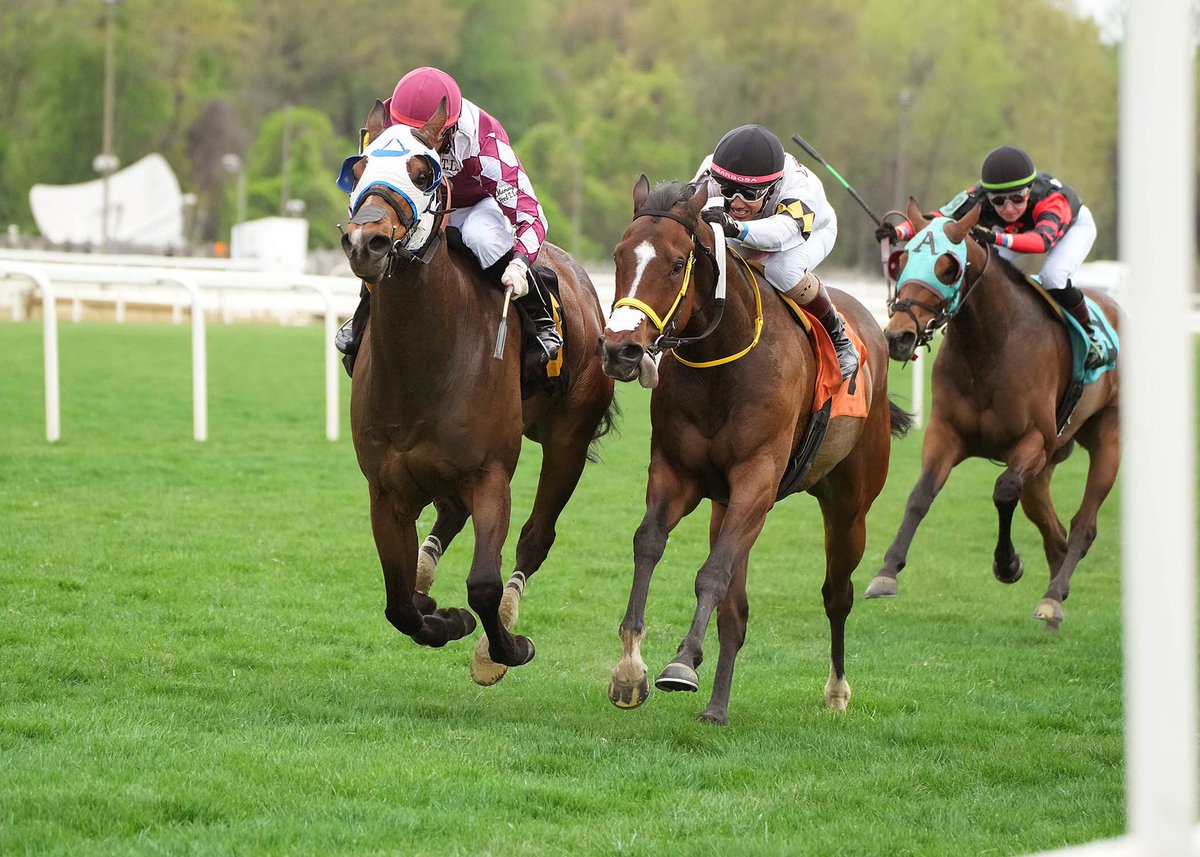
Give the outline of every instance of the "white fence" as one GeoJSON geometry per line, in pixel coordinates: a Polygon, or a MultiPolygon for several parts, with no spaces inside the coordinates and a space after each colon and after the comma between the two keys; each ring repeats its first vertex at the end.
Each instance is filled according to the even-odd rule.
{"type": "MultiPolygon", "coordinates": [[[[118,320],[122,320],[127,301],[136,300],[171,306],[177,321],[185,307],[190,310],[192,333],[193,406],[193,436],[196,441],[207,440],[206,314],[217,311],[227,318],[235,302],[262,307],[265,294],[275,303],[287,296],[305,295],[309,312],[315,308],[324,319],[325,421],[327,439],[336,440],[339,435],[339,359],[332,342],[341,319],[351,313],[357,301],[359,283],[353,279],[299,275],[278,275],[265,272],[214,268],[154,267],[142,264],[109,264],[106,256],[82,257],[88,261],[13,261],[0,255],[0,279],[27,283],[40,294],[43,309],[46,440],[56,442],[61,434],[59,392],[57,299],[67,293],[73,300],[73,316],[79,320],[83,299],[113,303],[118,320]]],[[[8,289],[15,319],[21,317],[25,289],[8,289]]]]}

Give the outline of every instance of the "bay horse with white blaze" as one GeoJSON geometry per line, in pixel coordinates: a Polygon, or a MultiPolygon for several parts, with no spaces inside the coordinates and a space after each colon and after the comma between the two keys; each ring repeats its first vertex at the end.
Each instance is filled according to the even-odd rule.
{"type": "MultiPolygon", "coordinates": [[[[648,698],[647,669],[639,651],[645,635],[645,607],[651,578],[672,529],[705,498],[711,499],[710,554],[695,577],[697,604],[692,623],[673,660],[655,680],[661,691],[697,691],[705,630],[716,609],[720,648],[711,698],[700,719],[726,725],[735,658],[745,639],[748,611],[746,588],[749,553],[781,491],[781,485],[812,418],[818,368],[809,338],[776,293],[726,249],[724,236],[699,219],[708,190],[672,181],[651,190],[644,174],[633,189],[634,217],[615,250],[617,298],[602,339],[605,372],[622,382],[637,378],[654,389],[651,401],[652,434],[645,515],[634,537],[634,574],[627,611],[619,629],[624,652],[612,675],[608,697],[617,707],[634,708],[648,698]],[[674,350],[657,369],[653,357],[658,351],[674,350]]],[[[831,709],[845,710],[851,694],[844,663],[845,623],[853,603],[851,576],[865,549],[865,516],[887,477],[891,435],[905,431],[910,418],[888,401],[886,344],[872,316],[851,296],[831,289],[835,304],[860,335],[867,350],[856,380],[868,406],[864,417],[833,416],[809,470],[790,487],[816,496],[824,518],[826,563],[822,593],[831,636],[830,667],[824,698],[831,709]]],[[[827,345],[833,373],[839,373],[832,346],[827,345]]]]}
{"type": "Polygon", "coordinates": [[[352,434],[359,465],[368,482],[372,529],[384,577],[387,620],[419,644],[438,647],[473,632],[476,620],[466,609],[439,608],[427,592],[436,558],[471,517],[476,547],[467,582],[468,602],[485,627],[470,670],[476,683],[493,684],[510,667],[528,663],[536,652],[530,639],[511,633],[524,583],[542,564],[554,540],[556,521],[576,486],[592,445],[611,425],[613,384],[602,372],[595,345],[603,325],[603,313],[584,269],[559,248],[545,243],[537,261],[558,274],[565,339],[561,370],[566,388],[552,391],[540,386],[522,398],[522,338],[516,313],[506,315],[506,337],[498,360],[492,353],[505,296],[497,282],[491,282],[473,255],[450,247],[441,226],[442,175],[435,146],[446,121],[445,101],[423,128],[384,127],[386,113],[378,101],[368,118],[366,156],[353,165],[352,216],[342,243],[353,272],[370,286],[370,314],[353,375],[351,401],[352,434]],[[501,552],[510,524],[510,484],[525,435],[543,445],[543,460],[534,505],[516,546],[516,568],[506,587],[501,577],[501,552]],[[432,501],[438,517],[421,557],[426,568],[419,583],[417,517],[432,501]]]}
{"type": "MultiPolygon", "coordinates": [[[[1011,541],[1011,524],[1017,501],[1041,534],[1050,574],[1049,586],[1033,613],[1050,631],[1060,627],[1072,573],[1095,539],[1097,512],[1115,483],[1120,457],[1118,373],[1115,367],[1084,387],[1070,420],[1059,434],[1057,413],[1072,376],[1072,353],[1066,328],[1052,317],[1051,307],[997,251],[969,236],[979,217],[978,206],[956,222],[946,218],[925,219],[912,198],[906,212],[918,231],[898,259],[899,276],[893,315],[885,331],[893,360],[906,361],[944,324],[946,333],[932,370],[932,409],[922,448],[921,474],[909,497],[901,526],[865,596],[869,598],[893,596],[915,532],[955,465],[972,456],[1003,462],[1005,469],[994,485],[993,500],[1000,520],[992,572],[1002,583],[1015,583],[1023,574],[1023,564],[1011,541]],[[1076,441],[1089,452],[1089,464],[1083,500],[1067,532],[1056,514],[1050,489],[1054,468],[1072,452],[1076,441]]],[[[1085,289],[1116,330],[1119,323],[1118,306],[1106,295],[1085,289]]]]}

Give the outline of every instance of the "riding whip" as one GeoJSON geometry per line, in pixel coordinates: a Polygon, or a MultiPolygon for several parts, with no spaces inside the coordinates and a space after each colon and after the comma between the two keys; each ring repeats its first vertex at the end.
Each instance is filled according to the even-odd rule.
{"type": "Polygon", "coordinates": [[[859,195],[825,159],[809,144],[797,134],[793,134],[791,138],[819,163],[826,167],[829,171],[871,218],[877,226],[883,226],[882,222],[867,205],[859,195]]]}
{"type": "Polygon", "coordinates": [[[505,294],[501,318],[498,328],[496,339],[496,346],[493,355],[494,359],[503,359],[503,352],[506,341],[507,331],[507,314],[510,302],[513,292],[513,286],[508,286],[505,290],[505,294]]]}

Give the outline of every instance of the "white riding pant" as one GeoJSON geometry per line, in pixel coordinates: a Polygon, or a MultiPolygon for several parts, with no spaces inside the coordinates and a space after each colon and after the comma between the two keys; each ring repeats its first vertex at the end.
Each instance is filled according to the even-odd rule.
{"type": "Polygon", "coordinates": [[[763,261],[765,276],[772,287],[781,292],[786,292],[795,286],[828,255],[832,248],[836,232],[818,231],[811,234],[808,240],[798,246],[775,252],[754,254],[742,252],[747,259],[757,259],[763,261]]]}
{"type": "Polygon", "coordinates": [[[513,249],[515,232],[513,227],[494,198],[489,196],[469,207],[455,210],[448,216],[448,224],[459,229],[464,243],[477,258],[483,268],[488,268],[513,249]]]}
{"type": "MultiPolygon", "coordinates": [[[[1093,216],[1087,207],[1081,205],[1077,218],[1066,233],[1044,257],[1040,271],[1040,281],[1044,288],[1052,290],[1065,288],[1070,278],[1074,276],[1085,260],[1096,238],[1097,231],[1093,216]]],[[[1022,255],[1008,248],[998,248],[1001,256],[1011,261],[1022,255]]]]}

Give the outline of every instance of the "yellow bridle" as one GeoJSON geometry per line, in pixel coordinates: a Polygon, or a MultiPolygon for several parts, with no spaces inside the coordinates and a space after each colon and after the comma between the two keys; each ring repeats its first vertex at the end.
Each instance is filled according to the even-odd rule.
{"type": "MultiPolygon", "coordinates": [[[[754,288],[756,311],[755,329],[752,341],[748,346],[735,354],[710,361],[696,362],[690,361],[680,356],[672,348],[672,353],[676,360],[692,368],[709,368],[734,362],[744,356],[758,344],[764,323],[761,292],[753,270],[743,257],[730,247],[729,252],[746,268],[754,288]]],[[[695,255],[694,251],[689,255],[681,287],[664,319],[659,317],[655,310],[642,300],[632,297],[624,297],[614,302],[613,309],[625,306],[630,306],[644,313],[662,337],[666,335],[665,327],[672,321],[688,291],[695,255]]]]}
{"type": "Polygon", "coordinates": [[[624,297],[614,302],[613,310],[623,306],[631,306],[644,313],[655,326],[660,335],[665,335],[665,328],[672,320],[687,293],[695,257],[694,249],[689,255],[681,287],[665,319],[661,319],[651,306],[637,298],[631,297],[624,297]]]}

